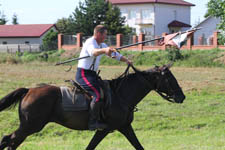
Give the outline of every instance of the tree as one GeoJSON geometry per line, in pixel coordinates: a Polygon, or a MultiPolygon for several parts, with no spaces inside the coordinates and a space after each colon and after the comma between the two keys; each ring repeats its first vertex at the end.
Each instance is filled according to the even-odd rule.
{"type": "MultiPolygon", "coordinates": [[[[3,11],[0,10],[0,25],[5,25],[7,22],[6,16],[5,16],[3,11]]],[[[1,3],[0,5],[1,7],[1,3]]]]}
{"type": "Polygon", "coordinates": [[[43,39],[43,49],[46,50],[53,50],[57,49],[57,42],[58,32],[56,32],[52,30],[51,29],[43,39]]]}
{"type": "Polygon", "coordinates": [[[6,16],[4,15],[5,14],[0,12],[0,25],[5,25],[7,23],[6,16]]]}
{"type": "Polygon", "coordinates": [[[85,35],[91,35],[93,34],[93,30],[97,25],[102,24],[106,26],[108,30],[109,34],[126,33],[124,32],[129,30],[124,25],[125,21],[125,17],[121,17],[120,9],[107,1],[103,0],[85,0],[84,3],[80,2],[78,7],[75,10],[70,17],[73,24],[72,24],[74,31],[74,33],[81,32],[85,35]]]}
{"type": "Polygon", "coordinates": [[[19,24],[18,21],[17,15],[15,14],[13,14],[12,20],[12,24],[16,25],[19,24]]]}
{"type": "Polygon", "coordinates": [[[220,33],[218,39],[219,44],[223,45],[225,42],[225,1],[223,0],[210,0],[207,5],[208,6],[208,10],[205,16],[207,16],[205,17],[211,16],[215,17],[220,18],[220,24],[217,25],[219,26],[217,26],[220,31],[220,33]]]}
{"type": "Polygon", "coordinates": [[[73,25],[73,22],[71,18],[61,18],[63,19],[58,19],[56,23],[56,26],[59,32],[60,33],[67,34],[71,34],[73,31],[73,27],[72,29],[73,25]]]}
{"type": "Polygon", "coordinates": [[[107,12],[106,13],[106,19],[104,23],[107,28],[110,35],[113,35],[119,33],[124,33],[126,29],[125,29],[124,25],[125,21],[125,17],[120,17],[121,15],[120,9],[118,7],[114,6],[110,3],[108,3],[108,8],[109,8],[107,12]]]}
{"type": "Polygon", "coordinates": [[[221,21],[218,27],[218,29],[225,31],[225,1],[223,0],[210,0],[207,5],[208,9],[206,15],[205,15],[206,17],[211,16],[213,16],[221,19],[221,21]]]}
{"type": "Polygon", "coordinates": [[[81,32],[85,35],[92,35],[94,27],[99,24],[103,24],[103,22],[106,18],[106,15],[105,15],[108,9],[108,2],[104,0],[85,0],[84,3],[80,2],[79,5],[80,6],[76,8],[71,17],[74,21],[74,28],[75,32],[81,32]]]}

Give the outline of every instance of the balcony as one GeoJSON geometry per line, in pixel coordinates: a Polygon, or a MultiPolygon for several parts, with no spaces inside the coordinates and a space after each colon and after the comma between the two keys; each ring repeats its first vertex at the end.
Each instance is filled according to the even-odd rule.
{"type": "Polygon", "coordinates": [[[135,25],[149,25],[154,24],[154,20],[152,19],[135,19],[135,25]]]}

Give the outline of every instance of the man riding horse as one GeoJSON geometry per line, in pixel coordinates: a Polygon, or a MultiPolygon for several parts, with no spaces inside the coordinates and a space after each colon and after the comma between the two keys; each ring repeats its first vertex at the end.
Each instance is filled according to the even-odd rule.
{"type": "Polygon", "coordinates": [[[100,92],[100,84],[98,80],[98,77],[97,72],[102,55],[105,54],[110,57],[111,57],[120,61],[126,62],[127,64],[131,64],[131,62],[127,58],[123,56],[114,49],[109,47],[104,43],[103,43],[105,39],[107,36],[107,29],[102,25],[97,25],[94,30],[94,33],[92,37],[86,40],[81,51],[80,56],[80,57],[89,56],[91,56],[85,59],[80,59],[78,62],[76,77],[77,82],[92,95],[92,100],[90,104],[90,109],[89,126],[88,124],[89,130],[101,129],[105,129],[107,126],[106,124],[99,122],[99,114],[101,105],[100,92]]]}

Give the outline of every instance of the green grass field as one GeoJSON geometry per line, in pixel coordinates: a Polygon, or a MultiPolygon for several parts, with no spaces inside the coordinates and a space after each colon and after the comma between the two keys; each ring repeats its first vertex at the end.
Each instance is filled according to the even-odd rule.
{"type": "MultiPolygon", "coordinates": [[[[183,104],[173,104],[164,100],[154,92],[149,93],[138,106],[139,111],[135,113],[135,117],[133,125],[140,142],[146,150],[224,150],[225,148],[225,90],[225,68],[200,68],[174,67],[171,69],[184,91],[186,98],[183,104]]],[[[76,68],[74,66],[72,71],[68,73],[64,72],[69,66],[56,66],[45,63],[31,63],[29,64],[0,64],[0,98],[19,87],[34,87],[41,83],[46,83],[60,86],[67,85],[64,80],[74,78],[76,68]]],[[[71,130],[56,124],[50,123],[40,132],[28,137],[18,149],[23,150],[84,150],[93,136],[94,132],[84,131],[79,131],[71,130]]],[[[115,131],[107,136],[97,147],[98,150],[135,150],[119,132],[115,131]]],[[[17,108],[14,110],[7,110],[0,113],[0,135],[1,137],[14,131],[19,126],[17,108]]],[[[103,79],[111,79],[117,77],[125,70],[125,66],[101,66],[101,75],[103,79]]],[[[136,66],[142,70],[147,69],[147,66],[136,66]]]]}

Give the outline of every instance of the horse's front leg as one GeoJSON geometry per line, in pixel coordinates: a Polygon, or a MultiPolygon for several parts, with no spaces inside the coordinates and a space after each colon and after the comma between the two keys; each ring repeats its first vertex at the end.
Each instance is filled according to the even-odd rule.
{"type": "Polygon", "coordinates": [[[93,137],[91,141],[87,147],[86,150],[94,150],[96,147],[101,141],[109,132],[108,130],[103,130],[101,131],[97,131],[93,137]]]}
{"type": "Polygon", "coordinates": [[[129,141],[135,148],[137,150],[144,150],[144,149],[138,140],[131,125],[131,124],[127,126],[120,129],[118,129],[120,133],[121,132],[124,136],[125,134],[125,136],[129,141]]]}

